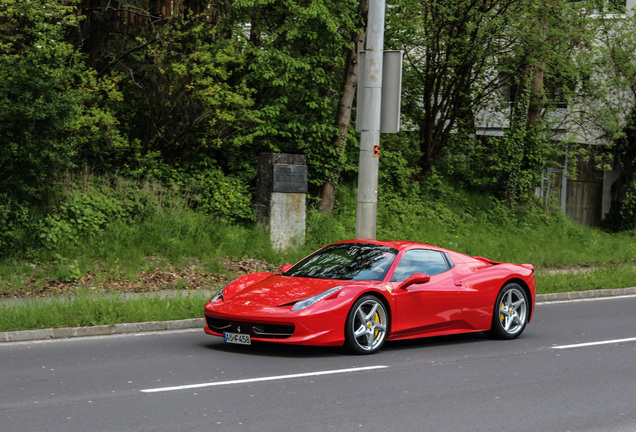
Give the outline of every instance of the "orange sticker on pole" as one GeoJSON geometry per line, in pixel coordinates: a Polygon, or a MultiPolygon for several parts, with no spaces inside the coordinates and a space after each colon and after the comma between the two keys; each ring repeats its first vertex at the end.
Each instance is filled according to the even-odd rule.
{"type": "Polygon", "coordinates": [[[374,145],[373,150],[373,156],[375,157],[379,157],[380,155],[380,146],[378,145],[374,145]]]}

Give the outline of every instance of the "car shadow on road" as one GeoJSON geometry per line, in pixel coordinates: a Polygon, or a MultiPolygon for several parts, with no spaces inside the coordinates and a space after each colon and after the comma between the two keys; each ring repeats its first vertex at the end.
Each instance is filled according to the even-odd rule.
{"type": "Polygon", "coordinates": [[[465,344],[492,340],[484,334],[480,332],[474,333],[467,333],[452,335],[417,338],[404,340],[386,342],[382,349],[384,351],[398,351],[416,349],[427,349],[444,346],[465,344]]]}
{"type": "MultiPolygon", "coordinates": [[[[204,348],[222,353],[273,358],[329,358],[346,356],[357,357],[349,352],[344,346],[326,347],[291,345],[272,343],[254,342],[250,345],[229,344],[217,339],[211,342],[202,344],[204,348]]],[[[394,353],[402,351],[428,349],[445,346],[492,341],[482,332],[420,338],[386,342],[379,353],[388,352],[394,353]]]]}
{"type": "Polygon", "coordinates": [[[342,356],[349,354],[343,347],[328,347],[306,346],[279,344],[274,343],[254,342],[250,345],[240,345],[224,343],[222,340],[208,343],[201,345],[205,348],[215,351],[224,353],[242,355],[275,358],[326,358],[342,356]]]}

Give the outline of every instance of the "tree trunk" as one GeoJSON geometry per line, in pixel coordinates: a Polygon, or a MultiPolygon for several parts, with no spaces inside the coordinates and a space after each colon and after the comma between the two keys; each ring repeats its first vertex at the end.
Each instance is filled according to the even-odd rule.
{"type": "Polygon", "coordinates": [[[86,7],[86,18],[84,25],[87,30],[87,46],[86,51],[88,54],[88,64],[93,68],[99,70],[98,60],[100,60],[101,52],[100,42],[102,38],[101,32],[100,13],[102,13],[100,9],[100,0],[87,0],[84,6],[86,7]]]}
{"type": "MultiPolygon", "coordinates": [[[[366,24],[369,6],[369,0],[360,0],[358,11],[365,24],[352,38],[352,48],[348,53],[342,89],[338,105],[336,120],[336,124],[338,128],[338,133],[331,145],[336,149],[336,158],[341,159],[344,157],[353,104],[356,92],[358,76],[358,63],[359,51],[363,50],[366,34],[366,24]]],[[[341,173],[341,164],[337,164],[335,169],[330,173],[329,177],[322,186],[319,197],[318,210],[324,213],[329,213],[333,210],[335,201],[335,188],[341,173]]]]}
{"type": "MultiPolygon", "coordinates": [[[[546,102],[546,98],[544,88],[544,78],[546,66],[546,60],[545,55],[532,67],[532,72],[530,84],[529,102],[527,122],[526,125],[528,130],[538,126],[541,121],[543,111],[546,102]]],[[[542,33],[541,37],[542,41],[545,41],[548,27],[548,17],[543,17],[540,25],[542,33]]]]}
{"type": "MultiPolygon", "coordinates": [[[[527,155],[536,153],[537,139],[534,129],[541,124],[546,101],[544,86],[544,79],[547,62],[547,53],[543,52],[541,57],[533,62],[525,58],[525,66],[519,81],[514,102],[511,113],[511,130],[520,137],[515,143],[515,151],[511,155],[510,170],[503,186],[503,197],[511,208],[516,203],[520,195],[524,195],[529,191],[521,190],[520,173],[533,169],[531,160],[527,155]]],[[[547,37],[548,17],[545,15],[540,18],[538,29],[540,41],[545,42],[547,37]]]]}

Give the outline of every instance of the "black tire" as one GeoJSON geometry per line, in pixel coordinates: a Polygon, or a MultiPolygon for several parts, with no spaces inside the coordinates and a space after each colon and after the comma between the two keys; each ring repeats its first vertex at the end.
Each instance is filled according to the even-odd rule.
{"type": "Polygon", "coordinates": [[[493,310],[491,329],[487,332],[488,336],[498,339],[513,339],[518,337],[524,330],[528,320],[530,309],[528,297],[525,290],[518,283],[507,283],[500,291],[496,299],[493,310]]]}
{"type": "Polygon", "coordinates": [[[377,352],[385,342],[389,328],[389,317],[386,308],[381,300],[375,296],[371,295],[366,295],[355,301],[348,314],[345,326],[345,344],[349,350],[356,354],[371,354],[377,352]]]}

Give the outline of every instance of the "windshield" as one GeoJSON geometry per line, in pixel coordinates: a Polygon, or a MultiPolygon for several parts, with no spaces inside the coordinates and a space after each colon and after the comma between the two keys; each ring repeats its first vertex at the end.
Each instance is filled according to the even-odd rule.
{"type": "Polygon", "coordinates": [[[381,281],[384,277],[396,256],[397,250],[384,246],[359,243],[343,243],[328,246],[309,256],[294,266],[283,275],[288,276],[348,280],[364,280],[381,281]]]}

